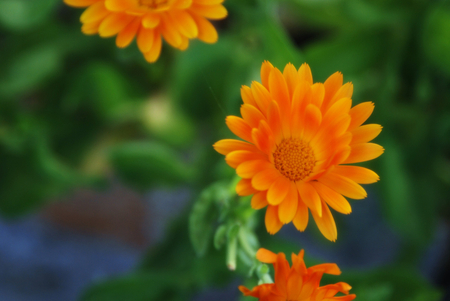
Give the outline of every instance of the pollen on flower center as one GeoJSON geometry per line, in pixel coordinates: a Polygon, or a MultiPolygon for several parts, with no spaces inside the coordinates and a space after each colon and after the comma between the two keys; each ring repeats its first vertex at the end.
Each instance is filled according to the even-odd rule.
{"type": "Polygon", "coordinates": [[[299,139],[290,138],[288,139],[284,139],[277,147],[273,154],[275,167],[284,176],[293,181],[298,181],[302,180],[311,174],[316,162],[313,151],[308,144],[299,139]]]}
{"type": "Polygon", "coordinates": [[[139,0],[139,4],[140,2],[141,6],[145,6],[151,9],[157,9],[168,5],[170,1],[168,0],[139,0]]]}

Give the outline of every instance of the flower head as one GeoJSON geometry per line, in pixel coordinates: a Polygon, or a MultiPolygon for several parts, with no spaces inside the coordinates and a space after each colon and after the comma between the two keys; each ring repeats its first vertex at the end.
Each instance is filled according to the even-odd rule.
{"type": "Polygon", "coordinates": [[[260,262],[273,264],[275,272],[275,283],[259,285],[250,290],[243,286],[238,287],[246,296],[252,296],[257,298],[261,301],[330,301],[334,300],[339,301],[349,301],[355,299],[355,294],[348,295],[351,286],[343,282],[319,287],[322,274],[340,275],[341,271],[336,264],[322,264],[306,268],[303,258],[304,252],[302,249],[298,255],[292,253],[292,267],[290,267],[284,253],[275,254],[265,249],[260,249],[257,253],[257,258],[260,262]],[[334,296],[340,292],[347,296],[336,297],[334,296]]]}
{"type": "Polygon", "coordinates": [[[251,204],[254,209],[261,209],[267,206],[265,221],[268,232],[274,234],[285,224],[293,222],[297,229],[304,231],[307,225],[310,211],[319,229],[327,239],[333,241],[337,240],[337,229],[329,206],[340,213],[349,214],[352,210],[346,198],[362,199],[367,196],[366,191],[358,184],[369,184],[379,180],[378,175],[369,169],[348,164],[371,160],[381,155],[384,150],[381,146],[369,142],[381,132],[382,126],[375,124],[362,125],[372,113],[374,106],[370,101],[352,107],[352,98],[353,86],[350,82],[343,85],[343,75],[337,71],[323,83],[313,83],[311,71],[306,63],[297,70],[291,63],[286,66],[283,73],[268,62],[264,62],[261,71],[262,84],[253,81],[251,87],[243,86],[240,92],[244,103],[241,108],[242,117],[228,116],[226,122],[231,131],[247,142],[231,139],[220,140],[214,146],[217,151],[226,156],[226,162],[235,169],[241,179],[236,188],[238,194],[244,196],[253,194],[251,204]]]}
{"type": "Polygon", "coordinates": [[[80,19],[83,24],[82,32],[89,35],[98,34],[102,37],[116,36],[116,45],[121,48],[127,47],[136,36],[138,47],[148,62],[155,62],[159,57],[162,45],[162,37],[172,46],[181,50],[187,49],[190,39],[197,38],[207,43],[215,43],[218,38],[217,32],[208,19],[221,19],[227,16],[227,11],[221,3],[225,0],[63,0],[66,4],[77,7],[87,7],[80,19]]]}

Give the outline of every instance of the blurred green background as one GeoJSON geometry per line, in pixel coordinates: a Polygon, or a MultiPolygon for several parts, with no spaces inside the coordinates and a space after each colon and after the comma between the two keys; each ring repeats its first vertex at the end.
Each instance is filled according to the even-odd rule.
{"type": "MultiPolygon", "coordinates": [[[[126,243],[138,241],[139,262],[134,269],[118,276],[100,278],[81,290],[68,293],[66,300],[101,301],[138,300],[252,300],[239,297],[238,284],[254,285],[265,272],[249,255],[261,245],[274,251],[297,252],[304,247],[308,265],[328,261],[335,261],[344,272],[340,277],[324,278],[324,282],[348,281],[359,300],[372,301],[402,300],[413,301],[450,300],[450,63],[450,3],[446,1],[412,0],[226,0],[224,4],[230,12],[227,19],[214,23],[219,31],[219,42],[211,46],[194,40],[186,51],[180,52],[164,45],[161,58],[154,64],[147,64],[134,44],[126,49],[116,49],[113,39],[82,35],[78,18],[83,10],[68,7],[58,0],[1,0],[0,6],[0,196],[2,226],[37,215],[59,227],[82,229],[86,235],[111,235],[126,243]],[[381,124],[385,129],[376,141],[386,149],[385,154],[367,165],[381,176],[381,182],[368,186],[369,200],[352,202],[353,212],[349,217],[335,214],[339,235],[338,243],[325,242],[312,221],[304,234],[297,233],[292,225],[285,226],[279,235],[269,236],[264,230],[263,213],[249,210],[248,200],[236,198],[233,191],[234,172],[211,147],[216,140],[233,137],[224,122],[225,115],[239,114],[241,85],[260,79],[259,69],[264,59],[282,69],[289,61],[298,67],[304,62],[310,64],[315,81],[323,81],[335,71],[342,71],[345,82],[354,82],[353,104],[373,100],[376,108],[368,122],[381,124]],[[167,224],[160,239],[153,243],[132,238],[135,232],[117,233],[128,227],[127,218],[123,225],[92,226],[105,210],[111,210],[107,200],[94,212],[87,201],[70,206],[80,191],[89,191],[101,196],[110,194],[118,186],[126,188],[125,203],[130,194],[141,200],[156,222],[136,225],[140,229],[167,224]],[[175,191],[175,204],[180,187],[188,192],[179,211],[158,220],[158,211],[145,200],[156,191],[175,191]],[[76,217],[91,212],[88,224],[76,217]],[[229,271],[226,264],[237,265],[237,271],[229,271]]],[[[15,265],[8,265],[8,271],[0,271],[0,278],[16,271],[15,265]]],[[[39,300],[40,289],[30,289],[31,300],[39,300]]],[[[4,236],[0,246],[7,245],[15,244],[4,236]]],[[[156,197],[159,206],[164,206],[165,197],[156,197]]]]}

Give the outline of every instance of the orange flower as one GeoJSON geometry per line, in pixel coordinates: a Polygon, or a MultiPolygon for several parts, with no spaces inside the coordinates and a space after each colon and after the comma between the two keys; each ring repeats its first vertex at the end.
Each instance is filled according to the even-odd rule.
{"type": "Polygon", "coordinates": [[[117,35],[116,40],[116,45],[121,48],[127,47],[137,35],[137,43],[140,50],[148,62],[155,62],[159,57],[162,45],[162,36],[170,45],[181,50],[187,49],[190,39],[197,38],[207,43],[215,43],[218,38],[217,31],[207,19],[221,19],[227,16],[227,11],[221,3],[225,0],[63,0],[66,4],[76,7],[88,7],[81,16],[82,32],[89,35],[98,34],[102,37],[109,37],[117,35]]]}
{"type": "Polygon", "coordinates": [[[348,214],[352,211],[350,205],[344,196],[354,199],[362,199],[367,196],[366,191],[358,184],[369,184],[379,180],[378,175],[372,171],[362,167],[343,165],[371,160],[381,155],[384,150],[380,145],[368,143],[381,132],[382,127],[376,124],[362,125],[372,113],[374,106],[372,102],[365,102],[351,108],[353,87],[351,83],[343,84],[343,75],[337,71],[323,83],[313,83],[311,71],[308,65],[304,64],[297,70],[292,64],[288,64],[282,73],[268,62],[264,62],[261,71],[262,84],[253,81],[251,87],[243,86],[241,92],[244,103],[241,108],[242,117],[228,116],[225,121],[232,132],[248,142],[231,139],[221,140],[214,145],[215,150],[226,156],[226,162],[235,169],[241,179],[236,188],[237,193],[242,196],[253,195],[251,204],[254,209],[260,209],[268,206],[265,219],[266,229],[272,234],[278,232],[283,225],[292,221],[298,230],[304,231],[307,225],[310,209],[314,219],[320,230],[327,239],[333,241],[337,240],[337,229],[329,206],[340,213],[348,214]]]}
{"type": "Polygon", "coordinates": [[[250,290],[243,286],[238,287],[245,296],[252,296],[257,298],[261,301],[330,301],[334,300],[339,301],[349,301],[355,299],[355,294],[348,295],[351,288],[347,283],[341,282],[320,287],[320,281],[324,273],[334,275],[340,275],[341,271],[336,264],[322,264],[306,268],[303,258],[304,252],[302,249],[298,255],[292,253],[292,268],[286,259],[285,254],[281,253],[275,254],[267,249],[260,249],[257,253],[257,258],[260,262],[273,264],[275,272],[275,283],[259,285],[250,290]],[[347,296],[334,297],[339,292],[347,296]]]}

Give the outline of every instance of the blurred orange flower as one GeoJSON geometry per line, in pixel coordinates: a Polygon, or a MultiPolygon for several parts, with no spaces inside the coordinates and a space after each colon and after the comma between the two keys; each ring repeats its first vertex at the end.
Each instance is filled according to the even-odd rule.
{"type": "Polygon", "coordinates": [[[221,3],[225,0],[63,0],[66,4],[76,7],[87,7],[80,19],[83,24],[82,32],[89,35],[98,34],[102,37],[109,37],[117,35],[116,40],[116,45],[121,48],[126,47],[137,37],[137,43],[140,50],[148,62],[155,62],[160,55],[162,44],[162,37],[172,46],[181,50],[187,49],[190,39],[197,38],[207,43],[215,43],[218,38],[217,31],[208,19],[216,20],[224,18],[228,15],[225,8],[221,3]]]}
{"type": "Polygon", "coordinates": [[[378,175],[369,169],[357,166],[343,165],[371,160],[381,155],[384,150],[380,145],[368,142],[375,138],[381,132],[382,126],[375,124],[362,125],[372,113],[374,106],[371,102],[362,103],[351,108],[353,87],[351,83],[343,84],[343,75],[337,71],[323,83],[313,83],[312,72],[306,63],[297,70],[291,63],[286,66],[283,73],[268,62],[264,62],[261,71],[262,84],[253,81],[251,87],[242,86],[241,93],[244,104],[240,107],[242,118],[235,116],[228,116],[225,121],[232,132],[247,142],[231,139],[220,140],[213,146],[217,151],[226,156],[226,162],[235,169],[241,179],[236,188],[237,193],[242,196],[253,195],[251,204],[254,209],[261,209],[267,206],[265,221],[268,232],[273,234],[279,231],[283,224],[293,222],[298,230],[304,231],[308,223],[309,209],[320,230],[327,239],[333,241],[337,240],[337,229],[329,207],[346,215],[351,212],[351,206],[344,196],[354,199],[362,199],[367,196],[366,191],[358,184],[369,184],[379,180],[378,175]]]}
{"type": "Polygon", "coordinates": [[[323,274],[340,275],[341,271],[336,264],[322,264],[306,268],[303,258],[304,252],[302,249],[298,255],[292,253],[292,267],[290,267],[284,253],[275,254],[267,249],[260,249],[257,253],[257,258],[260,262],[273,264],[275,272],[275,283],[259,285],[250,290],[243,286],[238,287],[245,296],[252,296],[257,298],[261,301],[330,301],[334,300],[339,301],[349,301],[356,298],[355,294],[348,295],[351,288],[347,283],[341,282],[320,287],[320,281],[323,274]],[[347,296],[334,297],[339,292],[347,296]]]}

